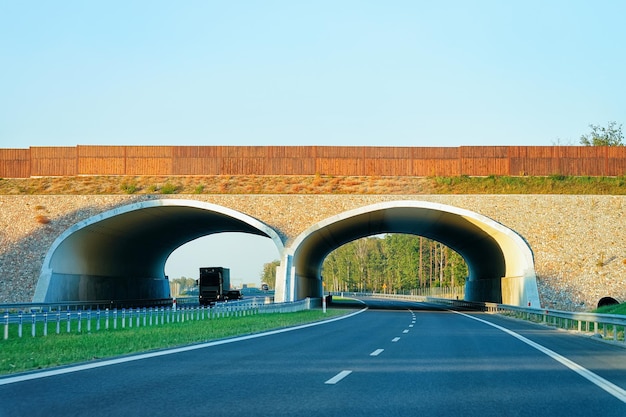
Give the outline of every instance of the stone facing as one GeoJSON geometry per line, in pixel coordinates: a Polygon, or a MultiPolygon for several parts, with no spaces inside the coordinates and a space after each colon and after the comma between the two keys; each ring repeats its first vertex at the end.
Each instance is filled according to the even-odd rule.
{"type": "Polygon", "coordinates": [[[610,296],[626,302],[626,237],[624,219],[626,196],[528,195],[213,195],[172,195],[58,195],[0,196],[0,303],[15,302],[28,302],[32,299],[44,258],[55,239],[64,231],[75,223],[112,208],[149,199],[189,199],[225,206],[256,218],[275,229],[287,245],[306,229],[318,222],[341,212],[384,201],[415,200],[445,204],[473,211],[490,218],[517,232],[528,242],[534,254],[541,303],[543,307],[577,311],[595,308],[600,298],[610,296]]]}

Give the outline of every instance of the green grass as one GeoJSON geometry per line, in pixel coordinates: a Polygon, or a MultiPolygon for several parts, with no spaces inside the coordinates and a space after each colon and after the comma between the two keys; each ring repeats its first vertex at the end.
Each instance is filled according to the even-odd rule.
{"type": "Polygon", "coordinates": [[[101,330],[96,331],[95,319],[91,325],[92,331],[88,333],[85,319],[79,334],[77,323],[73,323],[70,333],[66,333],[66,321],[61,322],[61,334],[56,334],[56,322],[48,324],[48,335],[43,337],[43,323],[38,323],[36,329],[36,337],[32,337],[32,329],[30,323],[24,326],[23,336],[19,339],[16,326],[11,326],[8,340],[0,340],[0,375],[54,367],[123,355],[197,343],[292,326],[346,314],[346,309],[328,309],[326,315],[319,309],[290,313],[263,314],[238,317],[226,317],[161,324],[148,327],[122,327],[120,322],[115,331],[110,323],[109,329],[105,331],[104,318],[101,322],[101,330]]]}
{"type": "Polygon", "coordinates": [[[604,314],[615,314],[626,315],[626,303],[621,303],[623,304],[618,304],[601,307],[595,310],[594,311],[594,312],[604,314]]]}

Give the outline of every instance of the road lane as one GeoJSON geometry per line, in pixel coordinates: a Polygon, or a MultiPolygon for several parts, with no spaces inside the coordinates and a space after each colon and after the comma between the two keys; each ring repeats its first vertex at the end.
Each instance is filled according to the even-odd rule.
{"type": "MultiPolygon", "coordinates": [[[[396,304],[397,310],[373,302],[371,310],[348,319],[270,336],[41,379],[0,386],[0,416],[76,415],[105,416],[125,414],[163,416],[237,415],[282,416],[344,415],[375,416],[386,415],[413,416],[418,414],[480,416],[581,416],[585,415],[626,416],[626,405],[554,360],[497,329],[451,312],[429,310],[418,304],[396,304]]],[[[626,361],[626,350],[612,352],[613,347],[578,337],[588,343],[574,347],[575,354],[582,359],[584,352],[602,359],[609,351],[613,361],[626,361]]],[[[501,320],[530,334],[533,330],[561,350],[569,347],[568,342],[555,342],[562,334],[548,328],[543,333],[513,321],[481,315],[481,318],[501,320]]],[[[616,384],[626,384],[619,377],[621,366],[613,371],[609,363],[600,361],[606,376],[617,376],[616,384]]]]}

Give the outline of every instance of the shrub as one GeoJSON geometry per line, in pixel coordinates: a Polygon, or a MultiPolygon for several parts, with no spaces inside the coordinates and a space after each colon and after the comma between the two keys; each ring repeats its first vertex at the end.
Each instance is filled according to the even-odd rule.
{"type": "Polygon", "coordinates": [[[171,183],[167,182],[162,186],[160,191],[162,195],[163,194],[173,194],[177,192],[179,187],[171,183]]]}

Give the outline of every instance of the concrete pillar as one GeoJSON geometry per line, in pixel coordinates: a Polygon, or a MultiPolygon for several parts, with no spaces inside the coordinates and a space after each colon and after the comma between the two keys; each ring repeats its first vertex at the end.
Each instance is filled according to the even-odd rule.
{"type": "Polygon", "coordinates": [[[502,277],[501,281],[502,293],[502,304],[504,304],[524,307],[541,308],[540,303],[536,278],[533,274],[528,276],[502,277]]]}
{"type": "Polygon", "coordinates": [[[500,279],[479,279],[477,280],[467,280],[465,284],[465,300],[469,301],[484,302],[490,302],[501,303],[502,301],[501,284],[500,279]]]}

